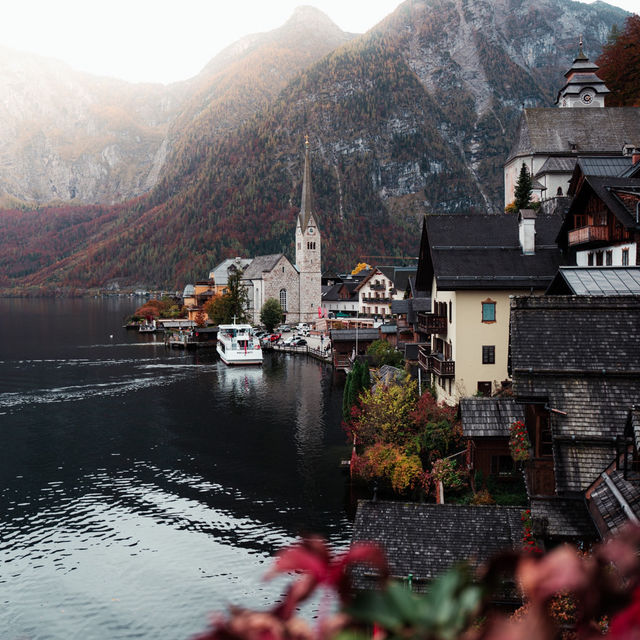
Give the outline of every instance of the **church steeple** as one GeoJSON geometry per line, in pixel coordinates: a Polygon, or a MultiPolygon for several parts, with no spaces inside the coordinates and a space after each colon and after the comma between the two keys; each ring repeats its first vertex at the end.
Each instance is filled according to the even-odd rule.
{"type": "Polygon", "coordinates": [[[308,136],[305,136],[305,158],[302,191],[302,202],[296,225],[296,266],[299,276],[300,321],[305,322],[312,322],[316,317],[321,304],[321,236],[314,207],[312,188],[309,143],[308,136]]]}
{"type": "Polygon", "coordinates": [[[595,73],[600,68],[589,60],[583,50],[583,39],[580,35],[579,46],[579,51],[570,69],[565,73],[566,83],[559,91],[556,102],[559,107],[605,107],[604,97],[609,91],[604,83],[595,73]]]}
{"type": "Polygon", "coordinates": [[[299,222],[303,233],[309,223],[309,219],[313,211],[313,198],[311,176],[311,171],[309,153],[309,142],[308,135],[305,135],[305,161],[303,177],[302,194],[301,208],[299,215],[299,222]]]}

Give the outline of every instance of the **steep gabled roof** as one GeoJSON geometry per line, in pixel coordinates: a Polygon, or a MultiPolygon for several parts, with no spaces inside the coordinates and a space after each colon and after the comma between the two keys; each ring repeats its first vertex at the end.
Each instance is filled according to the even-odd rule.
{"type": "Polygon", "coordinates": [[[245,270],[243,274],[243,279],[261,279],[264,272],[270,272],[284,255],[285,254],[280,253],[278,254],[273,254],[260,256],[256,256],[245,270]]]}
{"type": "Polygon", "coordinates": [[[508,290],[513,289],[545,289],[550,283],[562,261],[562,257],[555,243],[555,238],[562,223],[562,217],[558,215],[547,215],[539,213],[536,218],[535,226],[536,230],[535,254],[523,255],[519,242],[518,217],[511,215],[477,215],[437,214],[425,216],[425,233],[421,247],[417,281],[423,286],[431,286],[431,278],[435,275],[439,290],[478,289],[508,290]]]}
{"type": "Polygon", "coordinates": [[[569,156],[573,153],[580,154],[602,155],[607,154],[620,155],[625,144],[636,144],[640,139],[640,108],[634,107],[606,108],[532,108],[524,110],[517,131],[514,144],[509,153],[506,163],[519,156],[540,154],[569,156]]]}
{"type": "Polygon", "coordinates": [[[315,214],[314,205],[311,176],[311,171],[309,153],[309,143],[307,138],[305,145],[305,159],[302,190],[301,207],[298,218],[301,229],[304,231],[308,225],[310,217],[315,214]]]}

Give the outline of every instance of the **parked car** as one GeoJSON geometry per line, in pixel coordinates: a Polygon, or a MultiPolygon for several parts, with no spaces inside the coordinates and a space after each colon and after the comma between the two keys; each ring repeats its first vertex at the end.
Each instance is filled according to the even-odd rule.
{"type": "Polygon", "coordinates": [[[283,324],[284,325],[280,325],[277,329],[280,333],[286,333],[291,331],[291,327],[289,325],[283,324]]]}
{"type": "Polygon", "coordinates": [[[291,346],[293,341],[296,340],[295,336],[290,336],[288,337],[280,340],[279,343],[285,346],[291,346]]]}
{"type": "Polygon", "coordinates": [[[291,340],[291,346],[307,346],[307,342],[304,338],[298,337],[291,340]]]}
{"type": "Polygon", "coordinates": [[[279,333],[273,333],[266,338],[268,341],[273,343],[278,341],[281,337],[281,334],[279,333]]]}

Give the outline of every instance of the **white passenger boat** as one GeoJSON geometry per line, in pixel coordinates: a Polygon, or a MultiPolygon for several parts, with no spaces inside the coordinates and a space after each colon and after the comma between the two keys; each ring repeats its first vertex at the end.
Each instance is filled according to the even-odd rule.
{"type": "Polygon", "coordinates": [[[236,324],[234,319],[234,324],[223,324],[219,325],[217,340],[217,351],[221,358],[227,365],[262,364],[263,360],[263,355],[259,339],[253,335],[251,325],[247,324],[236,324]]]}

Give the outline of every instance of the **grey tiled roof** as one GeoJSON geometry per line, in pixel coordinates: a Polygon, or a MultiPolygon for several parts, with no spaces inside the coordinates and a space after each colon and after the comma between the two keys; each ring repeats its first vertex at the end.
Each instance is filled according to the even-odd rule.
{"type": "Polygon", "coordinates": [[[256,256],[246,268],[243,274],[243,279],[261,279],[263,272],[268,272],[272,270],[283,255],[282,253],[268,255],[256,256]]]}
{"type": "Polygon", "coordinates": [[[543,535],[555,538],[597,538],[597,532],[590,516],[584,500],[581,496],[577,498],[562,498],[555,496],[531,498],[530,504],[531,514],[534,521],[534,533],[538,528],[542,529],[543,535]]]}
{"type": "Polygon", "coordinates": [[[542,166],[535,175],[538,176],[549,173],[572,173],[574,169],[576,162],[575,156],[563,157],[551,156],[545,160],[542,166]]]}
{"type": "Polygon", "coordinates": [[[633,296],[612,296],[604,298],[599,296],[518,296],[511,299],[512,370],[556,370],[566,372],[570,376],[570,370],[590,371],[595,373],[636,370],[640,370],[640,298],[633,296]]]}
{"type": "Polygon", "coordinates": [[[593,295],[597,296],[626,295],[640,295],[640,267],[636,266],[621,267],[617,266],[601,267],[580,267],[576,266],[568,267],[561,267],[547,291],[547,295],[593,295]]]}
{"type": "Polygon", "coordinates": [[[524,412],[523,405],[517,404],[514,398],[504,397],[488,398],[472,397],[460,399],[460,409],[463,435],[469,437],[508,437],[510,424],[518,420],[524,421],[524,412]]]}
{"type": "MultiPolygon", "coordinates": [[[[478,566],[499,552],[519,547],[522,539],[521,509],[517,507],[443,505],[376,501],[359,501],[354,526],[353,541],[377,542],[386,550],[393,577],[406,577],[410,572],[414,577],[414,585],[417,590],[423,590],[426,584],[458,562],[469,560],[474,566],[478,566]]],[[[369,588],[374,586],[374,578],[369,571],[360,569],[355,572],[354,580],[356,588],[369,588]]]]}
{"type": "Polygon", "coordinates": [[[615,444],[581,442],[577,441],[575,443],[555,440],[553,446],[556,489],[559,493],[580,493],[585,491],[608,465],[615,454],[615,444]]]}
{"type": "Polygon", "coordinates": [[[518,218],[514,215],[472,215],[444,214],[425,216],[427,253],[419,266],[419,278],[422,283],[430,282],[434,273],[438,289],[495,289],[499,290],[540,288],[546,289],[563,260],[555,241],[562,223],[562,216],[538,214],[535,221],[536,237],[535,255],[523,255],[519,242],[518,218]]]}
{"type": "Polygon", "coordinates": [[[640,108],[630,107],[621,108],[534,108],[524,109],[514,143],[506,162],[519,155],[550,154],[571,155],[573,144],[578,154],[620,154],[624,145],[632,141],[640,140],[640,108]]]}

